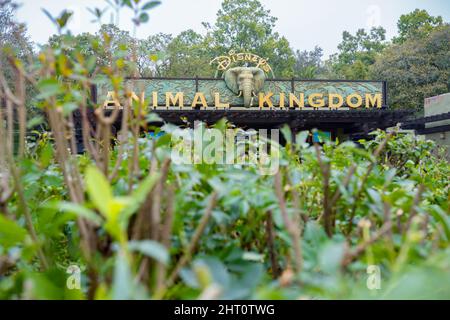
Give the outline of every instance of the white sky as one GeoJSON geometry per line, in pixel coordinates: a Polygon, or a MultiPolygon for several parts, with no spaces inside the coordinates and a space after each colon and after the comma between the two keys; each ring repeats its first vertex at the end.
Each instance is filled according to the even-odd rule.
{"type": "MultiPolygon", "coordinates": [[[[387,31],[388,38],[394,36],[397,30],[396,23],[400,15],[411,12],[416,8],[425,9],[432,15],[442,15],[445,21],[450,21],[450,0],[273,0],[261,0],[264,6],[271,10],[271,14],[278,18],[276,30],[287,38],[294,49],[311,50],[316,44],[324,49],[325,57],[335,52],[344,29],[353,33],[359,28],[366,28],[376,25],[382,25],[387,31]]],[[[54,15],[65,9],[73,10],[75,14],[70,24],[73,33],[97,31],[99,25],[90,22],[93,17],[85,7],[106,7],[106,1],[100,0],[18,0],[22,5],[17,14],[18,20],[27,24],[29,33],[33,41],[37,43],[45,43],[51,34],[57,31],[41,10],[44,7],[54,15]]],[[[222,0],[162,0],[162,4],[150,12],[150,21],[138,29],[138,37],[143,38],[159,32],[168,33],[175,35],[184,30],[193,29],[198,32],[204,33],[201,22],[213,22],[222,0]]],[[[132,27],[130,20],[131,14],[129,9],[122,9],[120,28],[131,31],[132,27]]],[[[111,16],[107,13],[103,22],[109,22],[111,16]]]]}

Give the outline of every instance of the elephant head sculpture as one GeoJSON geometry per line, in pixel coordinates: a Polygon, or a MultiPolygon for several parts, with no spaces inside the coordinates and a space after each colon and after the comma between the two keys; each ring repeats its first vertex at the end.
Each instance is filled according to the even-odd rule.
{"type": "Polygon", "coordinates": [[[224,74],[224,78],[227,85],[229,89],[240,96],[243,96],[244,102],[244,107],[250,107],[252,104],[253,97],[255,97],[258,92],[261,91],[264,85],[265,75],[264,71],[258,68],[254,67],[237,67],[227,70],[224,74]]]}

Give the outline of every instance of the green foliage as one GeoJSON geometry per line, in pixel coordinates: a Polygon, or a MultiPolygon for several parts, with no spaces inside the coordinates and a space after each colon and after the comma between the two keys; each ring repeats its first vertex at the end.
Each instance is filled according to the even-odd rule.
{"type": "Polygon", "coordinates": [[[278,77],[289,77],[293,76],[293,68],[295,61],[293,53],[286,38],[281,36],[273,30],[277,19],[271,15],[269,10],[265,9],[258,0],[225,0],[217,14],[216,23],[212,26],[205,24],[209,32],[213,42],[213,51],[216,55],[222,55],[232,50],[253,52],[267,59],[278,77]]]}
{"type": "Polygon", "coordinates": [[[213,58],[211,47],[210,40],[207,36],[206,38],[192,30],[188,30],[182,32],[170,41],[163,56],[167,60],[163,74],[166,76],[191,77],[197,75],[199,76],[210,77],[214,75],[214,68],[207,63],[213,58]]]}
{"type": "Polygon", "coordinates": [[[397,24],[398,30],[398,37],[394,38],[393,42],[401,44],[410,39],[415,39],[428,37],[432,31],[444,24],[441,16],[436,17],[429,15],[426,10],[415,9],[414,11],[408,14],[402,15],[400,17],[397,24]]]}
{"type": "Polygon", "coordinates": [[[353,35],[344,30],[342,42],[338,45],[339,53],[338,53],[331,57],[333,72],[344,79],[368,79],[369,75],[368,71],[370,66],[374,63],[377,56],[386,47],[385,40],[385,29],[381,27],[373,27],[368,33],[364,29],[360,29],[353,35]]]}
{"type": "MultiPolygon", "coordinates": [[[[84,172],[89,201],[84,205],[69,204],[61,186],[37,185],[38,194],[29,189],[28,199],[33,208],[35,219],[41,220],[43,210],[51,210],[56,217],[64,212],[72,214],[54,225],[51,229],[38,227],[38,231],[49,255],[58,243],[60,253],[51,256],[60,267],[51,272],[63,272],[69,261],[83,261],[79,252],[66,254],[78,247],[77,227],[73,224],[75,217],[84,217],[109,234],[120,247],[112,256],[96,257],[101,278],[110,279],[98,287],[96,297],[125,299],[152,297],[156,292],[134,281],[139,255],[154,259],[172,269],[198,224],[212,188],[218,191],[220,196],[209,224],[200,240],[192,262],[180,271],[181,279],[168,289],[165,298],[196,298],[208,292],[216,297],[232,299],[255,298],[406,298],[410,297],[441,298],[447,297],[449,270],[444,257],[449,255],[450,223],[448,200],[450,167],[447,161],[434,155],[434,143],[409,135],[401,135],[390,139],[373,169],[366,178],[362,195],[355,196],[370,163],[376,161],[372,154],[386,138],[385,132],[374,133],[374,140],[360,141],[362,148],[350,142],[339,144],[329,142],[323,146],[322,160],[331,165],[329,188],[333,192],[339,189],[342,195],[334,206],[336,221],[332,238],[327,237],[321,224],[323,185],[315,148],[305,143],[308,132],[298,134],[294,143],[290,131],[283,130],[289,144],[281,150],[281,170],[287,172],[290,180],[285,183],[287,207],[291,214],[302,214],[308,217],[302,236],[304,270],[298,275],[293,274],[289,261],[291,242],[285,229],[273,187],[273,176],[260,176],[253,166],[236,167],[227,165],[170,165],[169,180],[174,178],[181,183],[175,193],[176,205],[170,251],[154,240],[129,241],[125,233],[130,221],[155,183],[158,177],[149,177],[138,184],[130,196],[119,196],[125,171],[110,184],[96,167],[88,166],[84,172]],[[386,205],[392,213],[391,219],[394,224],[406,225],[414,208],[418,223],[403,236],[401,229],[393,228],[393,238],[385,237],[372,243],[363,255],[359,256],[343,270],[342,265],[348,253],[348,247],[363,243],[366,238],[359,233],[375,234],[384,222],[386,205]],[[268,210],[273,212],[275,238],[276,262],[283,272],[281,277],[270,280],[275,274],[269,258],[270,252],[265,226],[268,210]],[[369,263],[382,267],[382,290],[370,292],[365,286],[367,275],[364,270],[369,263]],[[356,164],[356,171],[345,188],[343,182],[351,164],[356,164]],[[49,192],[58,203],[55,208],[44,204],[49,192]],[[424,185],[425,191],[419,202],[414,204],[419,185],[424,185]],[[424,218],[430,222],[425,233],[418,227],[424,218]],[[292,190],[299,196],[300,207],[296,208],[292,190]],[[354,204],[357,210],[353,220],[349,220],[354,204]],[[349,223],[354,224],[355,232],[348,233],[349,223]],[[428,280],[435,284],[429,291],[428,280]],[[63,244],[58,234],[65,234],[63,244]],[[294,279],[301,277],[302,286],[294,279]]],[[[88,288],[84,281],[81,296],[76,296],[61,283],[60,276],[54,277],[29,272],[32,264],[23,269],[19,266],[32,263],[35,252],[22,227],[0,216],[0,246],[3,251],[19,250],[22,254],[15,258],[23,261],[14,271],[0,277],[0,286],[5,287],[3,297],[7,297],[68,298],[84,297],[88,288]],[[25,279],[35,282],[35,291],[23,292],[19,284],[25,279]]],[[[169,147],[170,138],[153,150],[152,143],[140,145],[141,162],[150,152],[161,152],[169,147]]],[[[23,177],[31,184],[42,183],[56,172],[49,169],[36,176],[30,171],[23,177]]],[[[40,166],[38,157],[27,166],[40,166]]],[[[10,203],[10,210],[15,211],[15,197],[10,203]]]]}
{"type": "Polygon", "coordinates": [[[304,79],[311,79],[318,78],[321,73],[325,72],[322,60],[323,53],[321,52],[323,51],[320,47],[316,46],[312,51],[308,51],[304,50],[305,51],[296,50],[296,62],[294,68],[294,72],[296,77],[304,79]]]}
{"type": "Polygon", "coordinates": [[[371,73],[373,78],[386,80],[389,84],[389,103],[394,107],[398,107],[416,109],[422,109],[424,98],[448,92],[450,89],[450,76],[449,72],[450,68],[450,26],[446,25],[438,28],[431,32],[429,36],[424,38],[413,38],[402,43],[393,45],[385,50],[377,59],[375,64],[371,68],[371,73]]]}

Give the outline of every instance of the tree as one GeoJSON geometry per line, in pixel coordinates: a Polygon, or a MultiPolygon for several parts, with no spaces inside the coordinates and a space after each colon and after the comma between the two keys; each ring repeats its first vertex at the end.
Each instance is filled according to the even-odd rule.
{"type": "Polygon", "coordinates": [[[15,11],[17,8],[17,4],[9,0],[0,0],[0,61],[1,64],[4,68],[4,72],[7,79],[10,80],[12,76],[10,65],[6,60],[5,50],[10,52],[23,61],[28,62],[30,57],[33,55],[33,46],[26,33],[26,29],[25,25],[15,21],[14,16],[15,11]]]}
{"type": "Polygon", "coordinates": [[[295,56],[296,62],[295,60],[294,72],[295,76],[300,78],[307,79],[313,79],[318,77],[318,76],[324,69],[322,60],[323,52],[322,48],[315,46],[315,48],[311,51],[304,50],[304,51],[297,50],[295,56]]]}
{"type": "Polygon", "coordinates": [[[359,29],[354,36],[347,31],[343,31],[343,37],[342,41],[338,46],[339,52],[331,57],[333,69],[337,76],[346,79],[366,79],[369,75],[369,66],[374,63],[377,55],[386,47],[385,38],[385,29],[381,27],[374,27],[368,32],[363,29],[359,29]]]}
{"type": "Polygon", "coordinates": [[[288,77],[293,76],[293,71],[295,60],[293,52],[287,39],[281,36],[273,30],[275,26],[276,18],[270,15],[270,10],[266,10],[258,0],[224,0],[221,8],[218,12],[215,24],[212,26],[205,24],[213,43],[213,46],[215,55],[222,55],[228,53],[230,50],[252,52],[266,58],[271,66],[276,76],[281,77],[288,77]]]}
{"type": "Polygon", "coordinates": [[[213,67],[209,65],[212,55],[212,51],[209,37],[204,37],[201,35],[190,29],[191,30],[184,31],[174,38],[167,47],[166,57],[169,59],[165,73],[166,76],[182,76],[189,77],[196,76],[211,77],[214,73],[213,67]]]}
{"type": "Polygon", "coordinates": [[[158,33],[158,34],[149,36],[147,39],[138,40],[137,60],[136,63],[140,76],[165,76],[170,63],[168,52],[168,48],[173,39],[170,34],[158,33]]]}
{"type": "MultiPolygon", "coordinates": [[[[26,67],[33,63],[34,55],[33,48],[33,44],[28,37],[26,27],[25,25],[16,21],[14,17],[15,12],[18,6],[13,1],[7,0],[0,0],[0,71],[5,78],[6,82],[12,87],[15,87],[17,79],[15,71],[8,58],[14,57],[22,61],[23,65],[26,67]]],[[[26,99],[26,106],[31,116],[34,116],[38,114],[38,110],[32,105],[32,99],[26,99]]],[[[26,82],[25,86],[27,95],[30,96],[35,93],[32,85],[26,82]]],[[[4,107],[0,104],[0,108],[4,107]]]]}
{"type": "MultiPolygon", "coordinates": [[[[83,33],[76,36],[68,34],[53,35],[49,40],[48,45],[54,48],[59,48],[65,51],[67,55],[74,57],[77,53],[81,53],[86,59],[94,59],[98,68],[108,66],[119,58],[125,53],[129,60],[139,61],[139,44],[128,32],[120,29],[112,24],[106,24],[101,26],[99,31],[95,34],[87,33],[83,33]]],[[[132,73],[130,69],[129,76],[132,73]]]]}
{"type": "Polygon", "coordinates": [[[402,15],[397,22],[398,32],[399,35],[393,41],[396,43],[402,43],[409,39],[426,37],[436,28],[443,25],[443,20],[441,16],[436,17],[429,15],[426,10],[421,10],[417,9],[412,12],[408,14],[402,15]]]}
{"type": "Polygon", "coordinates": [[[444,93],[450,91],[450,24],[436,28],[427,38],[415,38],[407,40],[401,44],[395,44],[386,49],[376,60],[375,64],[371,68],[371,74],[374,79],[387,80],[389,85],[389,104],[394,107],[411,108],[422,109],[424,98],[444,93]]]}

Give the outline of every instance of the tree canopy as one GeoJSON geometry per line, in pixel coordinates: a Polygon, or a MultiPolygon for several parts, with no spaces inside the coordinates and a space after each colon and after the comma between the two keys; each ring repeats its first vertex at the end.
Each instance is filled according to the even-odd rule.
{"type": "Polygon", "coordinates": [[[401,15],[399,19],[397,24],[398,30],[398,37],[394,38],[394,43],[402,43],[409,39],[427,37],[435,28],[443,25],[443,18],[440,16],[435,17],[430,15],[426,10],[415,9],[413,12],[407,14],[401,15]]]}
{"type": "Polygon", "coordinates": [[[414,38],[407,40],[401,44],[395,44],[386,49],[377,59],[372,68],[371,73],[373,78],[387,80],[389,84],[389,101],[391,106],[407,108],[422,108],[424,100],[424,98],[444,93],[450,91],[450,24],[433,30],[427,38],[414,38]]]}

